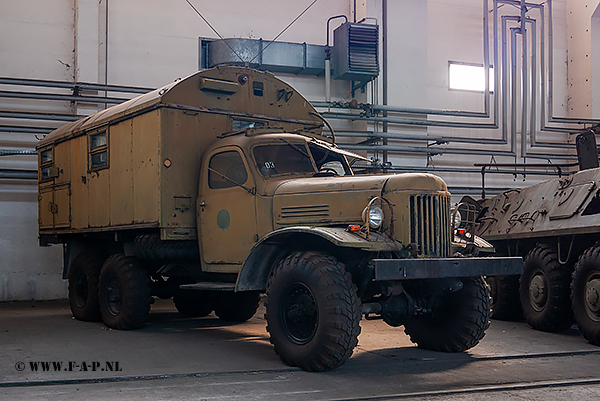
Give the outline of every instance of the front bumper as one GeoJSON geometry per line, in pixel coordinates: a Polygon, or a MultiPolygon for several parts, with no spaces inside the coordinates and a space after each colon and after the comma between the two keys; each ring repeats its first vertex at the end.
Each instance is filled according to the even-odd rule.
{"type": "Polygon", "coordinates": [[[511,275],[522,274],[523,270],[523,259],[520,257],[488,257],[483,258],[450,258],[428,259],[376,259],[372,260],[374,268],[374,280],[379,281],[392,280],[425,279],[460,277],[491,276],[502,275],[511,275]]]}

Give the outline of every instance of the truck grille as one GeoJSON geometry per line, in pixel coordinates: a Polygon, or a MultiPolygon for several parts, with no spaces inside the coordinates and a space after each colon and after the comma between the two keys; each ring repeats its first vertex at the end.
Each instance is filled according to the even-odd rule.
{"type": "Polygon", "coordinates": [[[410,239],[412,243],[418,244],[418,255],[426,257],[448,257],[450,253],[451,241],[450,212],[450,201],[449,197],[441,195],[411,195],[410,200],[410,239]]]}

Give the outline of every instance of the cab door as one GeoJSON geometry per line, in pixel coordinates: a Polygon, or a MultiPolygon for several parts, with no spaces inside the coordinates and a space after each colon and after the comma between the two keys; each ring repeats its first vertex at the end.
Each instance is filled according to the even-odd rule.
{"type": "Polygon", "coordinates": [[[217,149],[204,160],[201,174],[200,191],[198,202],[198,226],[201,232],[199,238],[204,270],[208,271],[229,272],[235,272],[239,271],[250,250],[256,242],[257,232],[255,192],[255,182],[249,170],[247,161],[239,148],[233,146],[217,149]]]}

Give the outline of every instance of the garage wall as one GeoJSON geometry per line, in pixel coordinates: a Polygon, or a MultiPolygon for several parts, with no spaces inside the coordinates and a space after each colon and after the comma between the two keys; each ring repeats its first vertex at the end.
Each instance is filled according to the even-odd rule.
{"type": "MultiPolygon", "coordinates": [[[[218,37],[184,0],[169,1],[159,0],[9,0],[0,2],[0,76],[76,82],[92,82],[131,86],[158,87],[198,70],[198,37],[218,37]]],[[[483,0],[388,0],[388,104],[400,107],[481,111],[483,107],[483,94],[448,90],[448,61],[483,64],[483,0]]],[[[50,299],[66,297],[66,283],[61,280],[62,250],[57,246],[43,248],[37,247],[37,188],[34,180],[0,180],[0,300],[50,299]]],[[[600,31],[592,17],[600,1],[554,0],[554,113],[559,116],[592,117],[599,108],[589,77],[598,76],[593,58],[598,52],[591,33],[600,31]]],[[[312,2],[292,0],[216,1],[190,0],[223,37],[272,39],[312,2]]],[[[378,20],[381,29],[383,0],[320,0],[277,40],[313,44],[326,44],[326,20],[333,15],[347,15],[352,21],[355,3],[357,20],[367,16],[378,20]]],[[[395,153],[388,157],[397,166],[455,168],[472,167],[474,162],[490,162],[490,156],[444,154],[433,156],[395,153]]],[[[97,105],[65,102],[10,99],[0,97],[0,110],[90,114],[100,109],[97,105]]],[[[405,135],[450,136],[469,138],[497,138],[502,134],[497,130],[465,129],[390,125],[389,131],[405,135]]],[[[324,78],[281,74],[283,78],[312,101],[324,101],[324,78]]],[[[0,149],[32,149],[40,137],[29,133],[0,132],[0,149]]],[[[490,186],[503,187],[530,185],[545,178],[538,176],[496,176],[487,177],[490,186]]],[[[383,100],[383,80],[381,76],[355,95],[357,101],[382,104],[383,100]]],[[[478,187],[480,175],[448,173],[440,173],[452,188],[478,187]]],[[[36,156],[1,156],[0,168],[36,169],[36,156]]],[[[351,97],[349,82],[333,80],[333,100],[349,101],[351,97]]],[[[383,130],[383,124],[332,121],[338,129],[383,130]]],[[[510,150],[511,146],[452,143],[450,147],[478,150],[485,149],[510,150]]],[[[540,133],[541,140],[573,142],[574,137],[553,133],[540,133]]],[[[523,162],[523,154],[518,157],[494,157],[497,162],[523,162]]],[[[389,142],[393,145],[424,147],[426,142],[389,142]]],[[[39,89],[0,85],[0,90],[35,91],[39,89]]],[[[410,114],[411,118],[434,119],[438,117],[410,114]]],[[[17,124],[16,120],[2,119],[2,124],[17,124]]],[[[369,156],[382,158],[381,152],[368,152],[369,156]]],[[[450,121],[464,121],[459,118],[446,118],[450,121]]],[[[36,126],[56,124],[37,122],[36,126]]],[[[490,0],[487,5],[490,11],[494,2],[490,0]]],[[[332,29],[340,24],[337,20],[332,23],[332,29]]],[[[63,90],[53,90],[58,93],[70,93],[63,90]]],[[[510,13],[508,5],[502,13],[510,13]]]]}

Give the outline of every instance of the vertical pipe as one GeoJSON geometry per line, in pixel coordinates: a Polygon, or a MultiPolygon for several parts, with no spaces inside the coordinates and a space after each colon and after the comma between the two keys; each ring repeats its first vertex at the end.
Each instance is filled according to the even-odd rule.
{"type": "Polygon", "coordinates": [[[511,104],[511,137],[512,151],[515,157],[515,164],[517,161],[517,153],[516,155],[517,147],[516,141],[517,121],[517,104],[516,100],[518,97],[517,90],[518,92],[517,79],[517,68],[516,45],[516,32],[518,28],[511,28],[511,89],[512,87],[511,94],[512,101],[511,104]]]}
{"type": "Polygon", "coordinates": [[[548,91],[549,91],[547,100],[548,112],[548,117],[551,121],[554,115],[553,110],[553,29],[552,2],[551,0],[547,0],[548,12],[549,12],[548,17],[548,91]]]}
{"type": "Polygon", "coordinates": [[[109,0],[105,0],[106,7],[105,8],[105,62],[104,69],[105,67],[104,76],[104,83],[108,85],[108,77],[109,43],[109,0]]]}
{"type": "Polygon", "coordinates": [[[325,80],[326,100],[327,104],[328,102],[328,108],[331,101],[331,79],[330,60],[328,55],[325,60],[325,80]]]}
{"type": "MultiPolygon", "coordinates": [[[[382,43],[383,41],[382,50],[383,62],[382,71],[383,84],[382,97],[383,105],[388,106],[388,35],[388,31],[387,27],[388,23],[388,4],[387,0],[382,0],[382,43]]],[[[388,163],[388,153],[385,149],[383,152],[383,163],[388,163]]],[[[388,133],[388,122],[383,122],[383,132],[388,133]]],[[[383,140],[383,145],[387,145],[388,141],[386,137],[383,140]]],[[[387,113],[385,110],[382,115],[387,118],[387,113]]]]}
{"type": "MultiPolygon", "coordinates": [[[[78,0],[73,0],[73,9],[74,13],[73,15],[74,19],[73,32],[73,45],[74,49],[73,52],[72,69],[73,67],[72,78],[74,83],[77,83],[78,79],[78,73],[77,75],[78,67],[78,52],[79,20],[79,4],[78,0]]],[[[70,106],[72,114],[77,115],[77,102],[75,101],[70,102],[70,106]]],[[[74,94],[76,94],[74,89],[74,94]]]]}
{"type": "MultiPolygon", "coordinates": [[[[503,96],[504,92],[500,86],[500,69],[499,60],[498,51],[499,53],[498,44],[498,19],[497,0],[494,0],[493,6],[494,8],[494,22],[493,20],[494,42],[494,125],[498,126],[499,116],[499,101],[503,96]]],[[[484,13],[487,9],[488,0],[484,0],[484,13]]],[[[503,136],[502,138],[505,143],[507,143],[507,137],[505,136],[506,132],[503,131],[503,136]]]]}
{"type": "Polygon", "coordinates": [[[489,116],[490,87],[489,89],[489,32],[488,23],[487,0],[484,0],[483,15],[483,34],[484,68],[484,81],[485,79],[484,88],[484,112],[489,116]]]}
{"type": "MultiPolygon", "coordinates": [[[[540,125],[542,130],[546,130],[546,108],[547,106],[546,101],[547,97],[546,78],[546,55],[545,32],[545,10],[546,9],[542,8],[541,13],[541,30],[540,41],[541,53],[540,57],[541,75],[541,96],[540,113],[541,111],[540,125]]],[[[535,135],[532,138],[532,146],[536,145],[535,135]]]]}
{"type": "MultiPolygon", "coordinates": [[[[526,154],[527,124],[528,90],[529,81],[528,76],[528,51],[527,36],[526,21],[522,18],[520,31],[522,42],[522,74],[521,83],[522,91],[521,98],[522,104],[521,113],[521,157],[525,158],[526,154]]],[[[524,15],[524,11],[522,11],[522,15],[524,15]]],[[[524,0],[522,0],[523,4],[524,0]]]]}
{"type": "Polygon", "coordinates": [[[507,62],[508,58],[507,43],[507,21],[505,15],[502,18],[502,85],[503,89],[502,106],[502,134],[504,139],[508,142],[508,92],[508,83],[509,79],[507,62]]]}
{"type": "MultiPolygon", "coordinates": [[[[537,24],[535,20],[530,21],[532,27],[531,32],[531,100],[530,123],[530,142],[532,147],[535,140],[536,131],[536,127],[537,97],[536,95],[537,91],[537,24]]],[[[526,153],[526,147],[525,149],[525,155],[526,153]]]]}
{"type": "MultiPolygon", "coordinates": [[[[109,35],[108,28],[109,21],[108,0],[99,0],[98,5],[98,63],[97,67],[98,71],[98,76],[97,81],[101,84],[108,84],[108,41],[109,35]]],[[[102,91],[97,95],[107,97],[107,91],[102,91]]],[[[107,103],[100,106],[100,108],[107,108],[107,103]]]]}
{"type": "Polygon", "coordinates": [[[73,69],[73,83],[77,83],[78,78],[77,74],[78,66],[78,52],[79,20],[79,4],[78,0],[73,0],[74,16],[74,21],[73,36],[74,34],[73,40],[74,40],[73,44],[74,48],[73,53],[73,63],[72,61],[73,69]]]}
{"type": "Polygon", "coordinates": [[[528,57],[527,40],[526,17],[527,6],[525,0],[521,0],[520,34],[522,43],[521,48],[522,52],[521,56],[522,56],[521,99],[521,157],[525,159],[526,153],[527,123],[527,112],[528,90],[528,57]]]}

